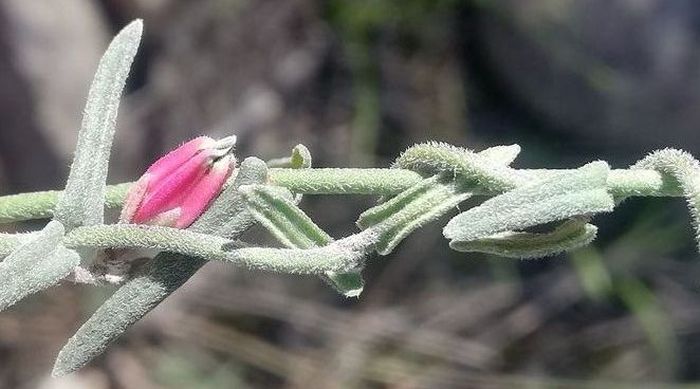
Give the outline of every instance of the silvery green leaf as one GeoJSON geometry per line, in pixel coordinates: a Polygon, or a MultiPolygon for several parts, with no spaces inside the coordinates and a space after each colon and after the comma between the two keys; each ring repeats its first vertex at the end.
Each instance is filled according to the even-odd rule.
{"type": "Polygon", "coordinates": [[[370,209],[363,213],[357,221],[357,225],[363,229],[372,228],[378,235],[376,246],[377,252],[383,255],[387,255],[408,235],[416,229],[440,217],[463,201],[471,197],[471,193],[463,189],[460,184],[442,175],[437,175],[420,182],[401,194],[384,203],[370,209]]]}
{"type": "Polygon", "coordinates": [[[501,165],[508,166],[515,160],[521,151],[521,147],[516,144],[511,145],[501,146],[496,146],[488,148],[478,153],[479,155],[488,159],[494,162],[501,165]]]}
{"type": "Polygon", "coordinates": [[[392,167],[412,170],[420,173],[425,176],[430,176],[444,172],[450,173],[464,183],[488,189],[495,192],[501,192],[510,190],[527,182],[514,170],[507,167],[503,162],[509,162],[519,153],[519,146],[515,145],[511,146],[500,147],[495,150],[485,150],[480,153],[439,142],[430,142],[416,145],[408,149],[398,157],[392,167]],[[489,155],[495,157],[493,160],[489,155]]]}
{"type": "MultiPolygon", "coordinates": [[[[61,376],[78,370],[104,351],[108,345],[180,287],[207,262],[203,259],[165,252],[156,256],[148,265],[143,274],[135,277],[124,284],[88,319],[62,349],[57,358],[52,374],[56,376],[61,376]]],[[[188,229],[194,232],[214,234],[234,240],[254,223],[254,219],[246,209],[245,201],[237,190],[240,186],[265,182],[267,169],[263,161],[256,158],[249,158],[243,161],[233,182],[219,197],[208,211],[188,229]],[[227,223],[223,225],[218,224],[228,219],[227,223]]]]}
{"type": "Polygon", "coordinates": [[[292,148],[292,153],[290,157],[279,158],[267,161],[266,163],[269,168],[290,168],[295,169],[310,168],[312,165],[312,159],[309,150],[304,145],[300,144],[292,148]]]}
{"type": "MultiPolygon", "coordinates": [[[[356,297],[360,295],[363,289],[364,285],[359,269],[346,273],[327,272],[322,278],[339,292],[347,297],[356,297]]],[[[309,169],[312,165],[312,159],[309,150],[304,146],[299,143],[292,151],[292,155],[287,158],[282,158],[269,161],[267,163],[269,167],[287,168],[296,169],[309,169]]],[[[297,194],[293,200],[297,205],[302,199],[302,194],[297,194]]],[[[281,237],[277,235],[283,243],[289,240],[289,237],[281,237]]],[[[270,230],[275,236],[276,230],[270,230]]],[[[302,247],[289,245],[287,246],[300,248],[302,247]]],[[[259,222],[262,219],[258,217],[259,222]]],[[[269,222],[266,226],[270,226],[269,222]]],[[[325,234],[322,230],[318,230],[325,234]]]]}
{"type": "Polygon", "coordinates": [[[511,258],[518,258],[523,259],[544,257],[575,249],[587,245],[596,238],[597,229],[594,225],[586,223],[585,220],[572,219],[564,222],[550,232],[544,233],[514,232],[510,231],[471,241],[454,241],[449,244],[452,249],[463,252],[481,252],[511,258]]]}
{"type": "Polygon", "coordinates": [[[573,217],[611,211],[615,205],[612,197],[605,188],[609,168],[605,162],[593,162],[563,176],[523,186],[488,200],[479,206],[455,216],[446,226],[443,231],[445,237],[455,242],[469,242],[506,231],[519,230],[533,226],[573,217]]]}
{"type": "Polygon", "coordinates": [[[290,158],[290,168],[299,169],[306,169],[311,168],[312,164],[312,158],[309,150],[303,144],[299,144],[293,148],[291,157],[290,158]]]}
{"type": "Polygon", "coordinates": [[[99,224],[103,223],[108,162],[114,134],[119,104],[128,73],[139,44],[142,32],[142,20],[135,20],[123,29],[113,40],[100,61],[89,92],[73,162],[66,187],[58,202],[54,215],[69,231],[78,226],[99,224]]]}
{"type": "Polygon", "coordinates": [[[287,247],[298,248],[302,249],[321,246],[330,243],[333,239],[316,225],[306,214],[293,203],[291,193],[284,188],[259,185],[245,186],[239,190],[245,196],[250,211],[256,219],[287,247]]]}
{"type": "Polygon", "coordinates": [[[9,255],[14,251],[21,245],[22,241],[21,235],[28,235],[26,234],[6,234],[2,233],[4,234],[0,234],[0,261],[9,255]]]}
{"type": "MultiPolygon", "coordinates": [[[[372,228],[378,235],[376,246],[377,252],[383,255],[389,254],[406,237],[415,230],[435,220],[456,207],[462,202],[471,197],[471,188],[460,180],[455,180],[452,172],[443,172],[429,178],[425,179],[391,199],[366,211],[358,218],[357,225],[362,229],[372,228]]],[[[441,144],[431,144],[430,147],[415,146],[413,151],[406,152],[397,162],[396,166],[401,168],[405,164],[409,164],[408,158],[413,169],[419,166],[421,158],[428,158],[434,153],[450,155],[455,159],[462,158],[466,155],[473,155],[471,151],[441,144]]],[[[520,150],[518,145],[493,147],[474,155],[492,163],[508,165],[516,158],[520,150]]]]}
{"type": "Polygon", "coordinates": [[[169,253],[164,253],[157,256],[152,262],[147,273],[132,279],[119,288],[78,330],[59,353],[52,372],[52,376],[62,376],[73,372],[81,368],[106,349],[108,345],[178,288],[204,264],[205,260],[169,253]]]}
{"type": "Polygon", "coordinates": [[[292,169],[282,168],[270,170],[270,184],[285,187],[294,193],[315,194],[335,194],[395,195],[403,191],[423,178],[420,174],[409,170],[367,169],[350,169],[328,168],[304,169],[292,169]]]}
{"type": "MultiPolygon", "coordinates": [[[[259,185],[241,187],[241,192],[245,195],[250,211],[261,224],[265,227],[284,245],[291,248],[304,249],[327,246],[333,242],[333,238],[314,223],[295,203],[290,192],[283,188],[259,185]]],[[[322,278],[328,282],[337,290],[348,297],[359,295],[364,287],[359,268],[348,273],[326,272],[322,278]]]]}
{"type": "Polygon", "coordinates": [[[5,309],[25,297],[54,285],[67,276],[80,262],[79,256],[75,251],[67,249],[59,244],[64,234],[64,229],[60,222],[51,221],[44,229],[22,244],[0,264],[0,311],[5,309]]]}

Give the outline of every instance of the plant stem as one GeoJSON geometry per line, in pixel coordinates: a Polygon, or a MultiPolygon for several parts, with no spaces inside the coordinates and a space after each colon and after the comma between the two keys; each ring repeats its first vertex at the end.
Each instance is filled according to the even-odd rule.
{"type": "MultiPolygon", "coordinates": [[[[110,224],[75,228],[63,238],[62,245],[69,249],[92,248],[101,248],[128,249],[137,248],[171,252],[202,259],[223,261],[263,270],[302,274],[315,274],[326,271],[334,271],[355,264],[356,254],[346,248],[332,245],[308,250],[283,249],[260,247],[249,247],[241,241],[228,239],[213,235],[165,227],[127,224],[110,224]]],[[[27,240],[14,235],[0,234],[0,261],[27,240]]]]}
{"type": "MultiPolygon", "coordinates": [[[[278,168],[269,170],[269,179],[271,184],[285,187],[296,193],[309,194],[323,194],[392,196],[402,192],[422,180],[422,176],[410,170],[400,169],[319,168],[315,169],[295,169],[278,168]]],[[[662,175],[655,170],[629,169],[611,170],[608,179],[608,190],[617,199],[633,196],[662,196],[675,197],[682,196],[682,190],[663,179],[662,175]]],[[[50,218],[61,191],[45,191],[19,194],[0,197],[0,224],[37,219],[50,218]]],[[[108,186],[106,197],[106,208],[120,208],[131,182],[108,186]]],[[[524,177],[533,182],[554,175],[566,174],[572,170],[516,170],[512,169],[512,175],[524,177]]],[[[485,188],[475,188],[475,194],[496,194],[485,188]]]]}
{"type": "MultiPolygon", "coordinates": [[[[0,224],[21,221],[51,218],[59,196],[63,191],[50,191],[32,192],[0,197],[0,224]]],[[[131,183],[120,184],[108,186],[105,199],[107,208],[117,208],[121,206],[127,191],[131,183]]]]}
{"type": "Polygon", "coordinates": [[[79,248],[83,247],[100,248],[113,248],[117,249],[134,248],[152,249],[162,251],[176,252],[187,255],[211,259],[220,258],[223,254],[221,247],[227,244],[236,243],[227,239],[211,235],[198,233],[186,230],[155,226],[127,224],[103,225],[78,227],[65,236],[63,243],[67,248],[79,248]]]}
{"type": "Polygon", "coordinates": [[[424,178],[420,175],[412,171],[403,169],[359,168],[327,168],[305,169],[280,169],[270,169],[270,182],[275,185],[283,186],[296,193],[309,194],[348,194],[371,195],[395,195],[405,190],[424,178]]]}

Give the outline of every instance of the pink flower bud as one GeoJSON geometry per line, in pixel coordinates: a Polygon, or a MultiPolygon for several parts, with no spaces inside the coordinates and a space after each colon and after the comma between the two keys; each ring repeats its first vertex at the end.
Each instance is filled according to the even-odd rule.
{"type": "Polygon", "coordinates": [[[157,160],[129,190],[120,218],[120,223],[150,224],[168,226],[178,228],[186,228],[191,224],[208,208],[209,204],[220,192],[228,177],[235,167],[235,159],[231,152],[236,140],[235,135],[217,141],[211,138],[203,136],[191,140],[157,160]]]}

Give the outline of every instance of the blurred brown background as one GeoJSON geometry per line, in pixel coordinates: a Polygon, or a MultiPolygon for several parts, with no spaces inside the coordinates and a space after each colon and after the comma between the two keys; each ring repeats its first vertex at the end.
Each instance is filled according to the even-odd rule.
{"type": "MultiPolygon", "coordinates": [[[[398,153],[417,141],[438,140],[478,149],[497,144],[519,143],[524,148],[517,167],[571,167],[599,158],[624,168],[657,147],[679,147],[700,157],[700,6],[692,0],[502,0],[498,1],[418,0],[198,0],[2,0],[0,12],[0,194],[59,188],[65,179],[88,86],[98,59],[112,35],[133,18],[145,18],[145,36],[122,107],[111,169],[111,182],[133,180],[159,154],[197,134],[239,135],[239,156],[283,157],[299,142],[310,148],[316,166],[387,166],[398,153]]],[[[88,367],[63,381],[46,378],[60,346],[111,291],[66,284],[30,299],[0,315],[0,388],[154,388],[598,388],[689,387],[700,378],[700,264],[682,200],[636,199],[623,203],[614,214],[596,218],[602,230],[595,246],[553,259],[522,261],[450,252],[437,223],[414,234],[389,257],[372,257],[365,272],[367,286],[361,299],[345,300],[316,278],[267,274],[212,263],[88,367]]],[[[306,196],[302,206],[335,237],[353,233],[355,217],[375,199],[306,196]]],[[[262,243],[271,243],[262,230],[254,230],[250,237],[262,243]]]]}

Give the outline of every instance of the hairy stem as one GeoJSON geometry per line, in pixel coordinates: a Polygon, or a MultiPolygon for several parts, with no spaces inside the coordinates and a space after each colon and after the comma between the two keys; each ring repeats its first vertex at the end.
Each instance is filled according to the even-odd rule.
{"type": "MultiPolygon", "coordinates": [[[[63,238],[62,243],[66,248],[76,249],[81,248],[103,248],[125,249],[136,248],[170,252],[203,259],[222,261],[255,269],[300,274],[317,274],[329,271],[337,271],[353,266],[358,259],[358,254],[340,244],[321,247],[314,250],[302,250],[254,247],[247,247],[245,243],[212,235],[165,227],[124,224],[89,226],[75,228],[63,238]]],[[[0,254],[8,255],[31,235],[21,236],[0,234],[0,254]]]]}
{"type": "MultiPolygon", "coordinates": [[[[270,170],[270,184],[286,187],[295,193],[310,194],[323,194],[391,196],[403,192],[423,179],[421,175],[406,169],[368,169],[344,168],[295,169],[278,168],[270,170]]],[[[683,196],[682,190],[673,184],[664,181],[661,174],[655,170],[633,169],[617,169],[610,172],[607,185],[609,192],[616,198],[623,198],[633,196],[665,196],[676,197],[683,196]]],[[[50,218],[61,191],[44,191],[19,194],[0,197],[0,223],[8,223],[29,220],[50,218]]],[[[569,169],[554,170],[526,169],[522,170],[508,169],[514,180],[541,180],[555,175],[571,173],[569,169]]],[[[108,186],[106,197],[106,206],[111,209],[120,207],[131,182],[108,186]]],[[[495,193],[487,188],[474,188],[474,194],[494,195],[495,193]]]]}
{"type": "MultiPolygon", "coordinates": [[[[7,223],[38,219],[47,219],[52,217],[55,206],[62,191],[42,191],[40,192],[33,192],[11,195],[0,197],[0,223],[7,223]]],[[[107,208],[116,208],[120,207],[124,200],[127,191],[131,183],[120,184],[108,186],[105,198],[107,208]]]]}

